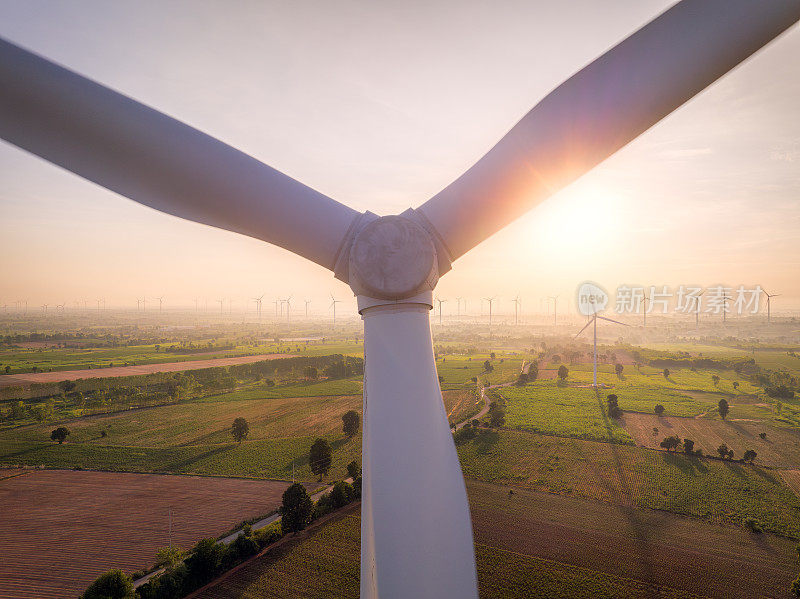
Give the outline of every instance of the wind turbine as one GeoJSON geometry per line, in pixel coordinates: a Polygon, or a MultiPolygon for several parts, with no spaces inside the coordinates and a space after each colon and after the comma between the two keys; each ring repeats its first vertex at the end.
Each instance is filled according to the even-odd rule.
{"type": "MultiPolygon", "coordinates": [[[[341,303],[342,300],[336,300],[333,295],[332,293],[331,296],[332,302],[330,307],[329,305],[329,310],[332,306],[333,310],[333,324],[335,327],[336,317],[336,305],[337,303],[341,303]]],[[[365,324],[365,328],[366,330],[366,326],[365,324]]]]}
{"type": "Polygon", "coordinates": [[[290,314],[291,302],[290,304],[291,296],[290,296],[284,300],[281,301],[286,303],[286,311],[287,323],[289,322],[290,314]]]}
{"type": "Polygon", "coordinates": [[[224,312],[224,307],[223,309],[224,303],[224,298],[220,299],[215,300],[219,303],[220,307],[220,314],[223,314],[224,312]]]}
{"type": "Polygon", "coordinates": [[[780,294],[770,294],[765,291],[764,292],[767,298],[767,308],[768,312],[767,316],[768,324],[770,324],[771,320],[771,298],[780,296],[780,294]]]}
{"type": "Polygon", "coordinates": [[[158,300],[159,304],[159,312],[163,311],[162,310],[163,296],[159,296],[161,297],[155,297],[154,299],[158,300]]]}
{"type": "Polygon", "coordinates": [[[438,302],[439,312],[439,324],[441,327],[442,323],[442,304],[447,302],[446,298],[445,300],[438,298],[435,300],[438,302]]]}
{"type": "Polygon", "coordinates": [[[458,297],[456,298],[457,302],[457,318],[460,319],[460,309],[462,297],[458,297]]]}
{"type": "Polygon", "coordinates": [[[477,597],[473,539],[464,482],[441,398],[433,355],[429,316],[433,289],[455,260],[617,151],[798,21],[800,0],[682,0],[570,78],[541,101],[476,164],[422,206],[391,217],[359,213],[195,129],[0,39],[0,138],[135,201],[179,217],[254,237],[280,246],[331,270],[354,291],[364,323],[365,360],[363,454],[361,596],[365,599],[477,597]],[[408,430],[414,430],[414,443],[408,443],[408,430]]]}
{"type": "Polygon", "coordinates": [[[598,388],[597,377],[597,320],[599,319],[625,326],[629,326],[624,323],[599,315],[599,312],[603,311],[608,303],[608,294],[600,287],[593,283],[586,282],[579,287],[578,296],[578,308],[581,313],[590,319],[575,336],[576,339],[586,328],[593,324],[593,387],[598,388]]]}
{"type": "Polygon", "coordinates": [[[696,315],[696,328],[699,328],[699,324],[700,304],[700,300],[699,298],[705,293],[705,289],[697,295],[696,304],[695,317],[696,315]]]}
{"type": "Polygon", "coordinates": [[[518,311],[520,304],[519,294],[511,301],[514,303],[515,307],[515,325],[519,324],[518,323],[518,311]]]}
{"type": "Polygon", "coordinates": [[[548,299],[552,299],[553,301],[553,319],[554,327],[557,326],[557,300],[559,296],[557,295],[555,296],[548,296],[548,299]]]}
{"type": "Polygon", "coordinates": [[[643,295],[643,327],[646,327],[646,316],[648,307],[647,303],[650,299],[649,297],[644,294],[643,295]]]}
{"type": "Polygon", "coordinates": [[[497,298],[495,297],[492,297],[488,298],[483,298],[484,300],[488,302],[489,308],[489,327],[491,327],[492,323],[492,309],[493,301],[497,298]]]}
{"type": "Polygon", "coordinates": [[[305,317],[307,320],[308,316],[308,306],[311,302],[311,300],[304,300],[305,304],[305,317]]]}
{"type": "Polygon", "coordinates": [[[279,315],[279,311],[278,313],[280,301],[279,299],[275,299],[273,302],[275,306],[275,317],[277,318],[279,315]]]}
{"type": "Polygon", "coordinates": [[[262,300],[264,296],[264,294],[263,293],[261,297],[252,298],[254,302],[255,301],[257,309],[257,313],[259,321],[261,320],[262,306],[262,300]]]}

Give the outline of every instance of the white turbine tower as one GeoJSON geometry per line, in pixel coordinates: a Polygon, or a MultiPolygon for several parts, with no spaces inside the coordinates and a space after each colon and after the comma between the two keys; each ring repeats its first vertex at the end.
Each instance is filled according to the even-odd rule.
{"type": "MultiPolygon", "coordinates": [[[[559,296],[557,295],[555,296],[548,296],[548,300],[553,300],[553,321],[554,327],[557,326],[557,300],[559,296]]],[[[549,306],[549,301],[548,304],[549,306]]]]}
{"type": "Polygon", "coordinates": [[[332,306],[333,312],[333,324],[335,327],[336,319],[336,304],[342,302],[342,300],[338,300],[334,298],[333,294],[331,294],[332,303],[329,307],[329,310],[332,306]]]}
{"type": "Polygon", "coordinates": [[[519,295],[518,295],[511,301],[514,303],[515,309],[515,325],[519,324],[518,323],[518,313],[520,305],[521,301],[520,303],[519,295]]]}
{"type": "Polygon", "coordinates": [[[767,298],[767,321],[769,325],[771,321],[771,298],[780,296],[780,294],[770,294],[765,291],[764,292],[767,298]]]}
{"type": "Polygon", "coordinates": [[[629,326],[624,323],[605,317],[599,315],[606,307],[608,303],[608,294],[596,284],[587,282],[582,284],[579,288],[578,293],[578,308],[581,313],[590,319],[579,332],[575,335],[575,339],[587,328],[593,324],[593,387],[598,388],[597,377],[597,320],[599,319],[625,326],[629,326]]]}
{"type": "Polygon", "coordinates": [[[441,327],[442,323],[442,304],[447,302],[447,300],[445,299],[437,298],[436,301],[438,302],[439,312],[439,324],[441,327]]]}
{"type": "Polygon", "coordinates": [[[463,298],[461,297],[456,297],[457,303],[457,318],[460,319],[460,312],[461,302],[463,298]]]}
{"type": "Polygon", "coordinates": [[[260,162],[176,120],[5,41],[0,40],[0,138],[135,201],[176,216],[261,239],[290,250],[330,270],[353,289],[364,324],[365,369],[364,396],[361,592],[362,598],[476,598],[477,590],[472,532],[465,487],[438,385],[429,321],[433,288],[456,259],[610,156],[799,20],[800,0],[683,0],[571,77],[540,102],[477,163],[421,207],[393,216],[362,215],[260,162]]]}
{"type": "Polygon", "coordinates": [[[304,300],[305,306],[305,317],[307,320],[308,316],[308,307],[311,302],[311,300],[304,300]]]}
{"type": "Polygon", "coordinates": [[[262,302],[264,295],[263,293],[262,295],[258,297],[252,298],[255,303],[256,303],[257,315],[259,321],[261,321],[262,307],[262,302]]]}
{"type": "Polygon", "coordinates": [[[491,298],[482,298],[488,303],[489,309],[489,326],[491,329],[492,321],[492,312],[493,302],[498,298],[494,297],[489,297],[491,298]]]}

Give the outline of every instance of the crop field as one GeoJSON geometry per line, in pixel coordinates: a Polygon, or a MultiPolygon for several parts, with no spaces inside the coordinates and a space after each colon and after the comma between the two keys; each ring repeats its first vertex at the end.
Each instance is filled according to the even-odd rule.
{"type": "Polygon", "coordinates": [[[693,457],[636,447],[510,431],[486,432],[457,448],[465,476],[478,480],[571,496],[587,498],[620,505],[661,510],[696,517],[714,523],[730,523],[740,526],[746,517],[757,518],[766,530],[800,539],[800,500],[784,482],[778,471],[759,466],[693,457]]]}
{"type": "Polygon", "coordinates": [[[475,377],[486,383],[497,384],[515,380],[520,372],[523,361],[522,357],[517,354],[509,354],[497,353],[496,358],[492,360],[489,354],[473,354],[469,356],[453,355],[443,356],[437,359],[437,371],[442,380],[441,384],[443,389],[457,388],[468,385],[475,385],[471,378],[475,377]],[[488,359],[492,365],[493,371],[488,373],[484,369],[484,363],[488,359]]]}
{"type": "Polygon", "coordinates": [[[740,459],[746,450],[751,449],[757,452],[756,463],[778,468],[786,468],[800,466],[800,431],[784,428],[771,427],[759,422],[743,420],[728,420],[700,418],[658,417],[653,414],[642,414],[626,413],[621,420],[625,429],[634,439],[639,446],[657,448],[664,437],[676,434],[681,440],[688,438],[695,441],[695,449],[701,448],[706,455],[717,456],[717,448],[724,443],[734,452],[734,457],[740,459]],[[765,431],[768,435],[763,439],[758,435],[765,431]]]}
{"type": "Polygon", "coordinates": [[[616,422],[606,417],[601,405],[601,401],[592,388],[558,387],[554,381],[538,381],[523,387],[510,386],[490,391],[490,397],[501,396],[507,400],[506,417],[506,426],[528,431],[548,433],[578,438],[613,441],[623,443],[631,443],[632,439],[616,422]]]}
{"type": "MultiPolygon", "coordinates": [[[[225,476],[242,476],[288,479],[293,475],[302,480],[314,480],[308,464],[308,448],[318,436],[328,439],[334,450],[330,477],[342,477],[347,463],[354,458],[360,461],[360,435],[346,440],[341,431],[343,414],[350,409],[361,412],[362,399],[360,395],[322,395],[287,398],[282,397],[266,398],[256,389],[244,392],[234,392],[189,402],[80,418],[61,423],[71,431],[67,441],[62,445],[51,443],[48,438],[55,424],[36,424],[3,429],[0,433],[0,464],[42,465],[58,468],[84,468],[120,471],[186,473],[225,476]],[[237,445],[229,433],[234,419],[241,416],[248,420],[250,431],[248,439],[237,445]]],[[[360,390],[360,381],[334,381],[336,385],[351,384],[360,390]]],[[[317,392],[328,383],[320,383],[317,392]]]]}
{"type": "Polygon", "coordinates": [[[33,383],[54,383],[66,380],[73,380],[90,378],[123,377],[152,374],[159,372],[175,372],[252,363],[271,359],[293,357],[295,354],[259,354],[246,356],[217,358],[212,356],[202,360],[192,359],[164,362],[156,362],[131,366],[121,366],[76,370],[61,370],[50,372],[0,375],[0,386],[29,385],[33,383]]]}
{"type": "Polygon", "coordinates": [[[273,511],[279,504],[287,483],[248,480],[70,471],[0,470],[0,549],[4,558],[0,561],[0,599],[45,599],[77,596],[100,574],[112,568],[134,571],[153,566],[157,549],[169,546],[170,509],[172,513],[172,544],[186,549],[202,538],[221,535],[240,521],[273,511]]]}
{"type": "Polygon", "coordinates": [[[190,353],[171,352],[157,349],[155,344],[106,348],[41,348],[0,350],[0,364],[4,368],[8,366],[11,374],[30,373],[34,367],[41,371],[53,371],[108,368],[110,366],[143,365],[187,361],[197,361],[219,358],[278,353],[279,346],[275,344],[256,346],[238,346],[227,349],[210,349],[204,352],[190,353]]]}
{"type": "MultiPolygon", "coordinates": [[[[716,597],[747,598],[760,595],[777,596],[775,589],[787,589],[795,574],[795,551],[791,541],[769,535],[756,536],[736,527],[711,525],[682,517],[644,510],[632,509],[549,494],[518,490],[510,497],[507,488],[468,480],[467,486],[472,512],[481,598],[544,597],[560,599],[610,597],[628,599],[716,597]]],[[[234,574],[198,595],[204,599],[302,597],[358,597],[360,523],[357,512],[349,512],[300,536],[299,540],[254,559],[234,574]]]]}

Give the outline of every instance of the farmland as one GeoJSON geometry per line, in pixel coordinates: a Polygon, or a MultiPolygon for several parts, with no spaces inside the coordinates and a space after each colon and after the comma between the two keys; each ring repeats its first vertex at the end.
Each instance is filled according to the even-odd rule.
{"type": "Polygon", "coordinates": [[[169,545],[170,509],[172,513],[172,544],[186,549],[203,537],[220,535],[242,520],[268,513],[277,507],[287,483],[229,479],[88,472],[27,470],[23,471],[3,470],[0,474],[0,499],[4,508],[0,512],[0,597],[11,599],[40,599],[76,596],[101,573],[113,567],[133,571],[153,566],[156,550],[169,545]]]}
{"type": "Polygon", "coordinates": [[[718,447],[723,443],[735,452],[735,456],[741,458],[746,450],[752,449],[758,453],[758,463],[777,468],[785,468],[800,464],[800,431],[784,428],[771,427],[759,422],[740,419],[730,420],[699,418],[659,417],[653,414],[642,414],[626,413],[621,420],[625,428],[640,446],[658,448],[660,442],[665,436],[676,435],[682,440],[688,438],[695,442],[695,449],[700,449],[707,455],[716,456],[718,447]],[[766,438],[760,439],[760,433],[766,433],[766,438]]]}
{"type": "Polygon", "coordinates": [[[627,446],[511,431],[486,432],[457,448],[465,476],[478,480],[635,507],[662,510],[694,517],[712,522],[740,525],[747,516],[757,518],[767,530],[800,539],[800,500],[783,481],[777,471],[760,467],[627,446]]]}
{"type": "MultiPolygon", "coordinates": [[[[639,598],[744,597],[773,594],[775,588],[786,588],[794,575],[794,552],[791,542],[773,536],[757,539],[739,528],[714,526],[668,514],[613,506],[543,493],[517,491],[510,497],[506,488],[468,480],[476,547],[480,594],[482,598],[519,597],[589,598],[600,597],[639,598]]],[[[359,520],[356,514],[349,513],[303,535],[299,541],[251,561],[235,574],[198,595],[205,599],[240,598],[257,599],[290,596],[358,597],[359,520]]]]}

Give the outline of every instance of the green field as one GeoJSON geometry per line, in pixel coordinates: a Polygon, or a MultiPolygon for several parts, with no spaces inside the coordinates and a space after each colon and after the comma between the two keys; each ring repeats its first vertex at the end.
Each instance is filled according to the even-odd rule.
{"type": "Polygon", "coordinates": [[[347,463],[354,458],[360,461],[360,436],[348,441],[341,434],[341,416],[348,410],[361,411],[360,381],[342,380],[295,386],[294,390],[305,389],[311,396],[290,396],[285,388],[260,386],[181,403],[78,418],[62,422],[71,432],[67,442],[60,446],[49,441],[50,431],[56,427],[55,422],[18,426],[0,431],[0,463],[35,465],[63,468],[81,467],[86,468],[144,472],[168,472],[267,478],[291,478],[293,462],[298,478],[309,480],[313,477],[307,463],[308,448],[316,437],[326,437],[334,447],[334,464],[329,477],[341,478],[347,463]],[[229,431],[232,421],[239,416],[247,418],[250,428],[249,438],[240,445],[234,443],[229,431]],[[332,395],[327,393],[355,390],[358,394],[332,395]]]}
{"type": "Polygon", "coordinates": [[[800,500],[785,484],[777,472],[766,468],[619,445],[509,431],[487,432],[457,448],[465,476],[484,481],[627,505],[673,512],[701,518],[714,522],[727,522],[740,525],[745,517],[755,517],[770,531],[800,539],[800,500]]]}
{"type": "Polygon", "coordinates": [[[485,383],[496,384],[515,380],[520,372],[523,358],[517,354],[508,354],[497,352],[495,359],[491,359],[489,353],[478,353],[467,356],[459,355],[446,355],[438,358],[436,362],[438,373],[441,378],[442,389],[458,388],[466,385],[474,385],[472,378],[477,378],[485,383]],[[485,372],[484,365],[485,360],[490,360],[493,370],[492,372],[485,372]]]}

